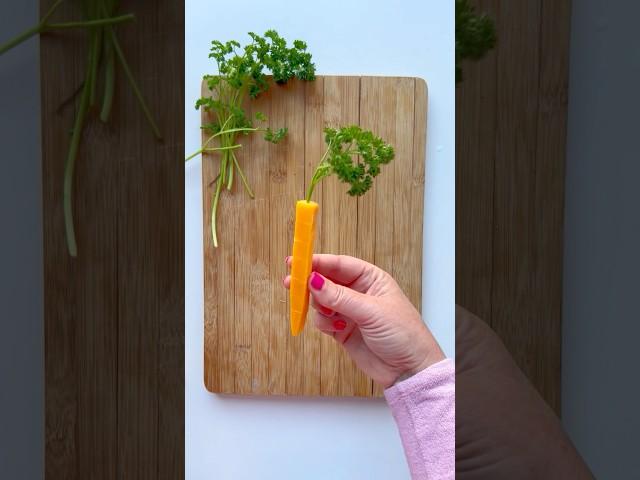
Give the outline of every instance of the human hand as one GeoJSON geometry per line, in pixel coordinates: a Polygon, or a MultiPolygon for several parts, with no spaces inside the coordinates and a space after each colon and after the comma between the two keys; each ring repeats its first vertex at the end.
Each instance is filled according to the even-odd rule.
{"type": "MultiPolygon", "coordinates": [[[[330,335],[341,344],[360,369],[386,389],[399,380],[410,376],[445,358],[438,344],[422,320],[420,315],[391,276],[381,269],[360,259],[342,255],[313,255],[313,272],[309,278],[310,304],[315,309],[314,320],[315,326],[324,333],[330,335]]],[[[289,288],[290,276],[286,275],[283,282],[285,287],[289,288]]],[[[287,264],[291,266],[291,257],[287,257],[287,264]]]]}

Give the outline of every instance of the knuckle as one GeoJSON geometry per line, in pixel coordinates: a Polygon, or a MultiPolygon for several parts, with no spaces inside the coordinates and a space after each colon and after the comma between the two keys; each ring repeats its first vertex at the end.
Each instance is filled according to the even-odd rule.
{"type": "Polygon", "coordinates": [[[344,304],[346,300],[346,296],[344,287],[338,286],[335,287],[332,298],[333,306],[337,308],[344,305],[344,304]]]}
{"type": "Polygon", "coordinates": [[[397,286],[397,283],[393,276],[387,272],[381,269],[379,269],[380,280],[385,283],[389,285],[397,286]]]}
{"type": "Polygon", "coordinates": [[[335,273],[339,273],[343,271],[345,267],[345,255],[340,254],[336,256],[335,264],[334,267],[334,271],[335,273]]]}

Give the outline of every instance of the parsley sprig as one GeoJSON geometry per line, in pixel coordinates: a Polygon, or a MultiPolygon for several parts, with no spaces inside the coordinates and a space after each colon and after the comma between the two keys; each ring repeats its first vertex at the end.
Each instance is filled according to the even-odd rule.
{"type": "Polygon", "coordinates": [[[243,107],[246,98],[254,99],[269,89],[269,83],[265,72],[270,72],[276,83],[283,84],[292,78],[307,80],[315,80],[315,67],[308,52],[306,43],[300,40],[295,40],[292,47],[274,30],[269,30],[262,36],[249,32],[252,42],[243,47],[235,39],[224,43],[217,40],[212,41],[209,57],[215,60],[219,72],[215,75],[205,75],[204,79],[213,95],[199,98],[195,105],[196,109],[202,109],[213,114],[214,121],[201,127],[210,135],[201,148],[187,157],[185,162],[204,152],[220,153],[220,169],[216,181],[216,188],[212,201],[211,218],[212,238],[214,247],[218,246],[216,222],[217,210],[221,193],[224,187],[230,191],[234,181],[234,171],[238,174],[249,196],[254,199],[254,194],[240,165],[236,152],[242,146],[236,142],[239,135],[248,135],[255,132],[262,132],[265,140],[274,143],[280,142],[287,134],[287,127],[282,127],[274,130],[263,126],[268,119],[262,112],[257,112],[253,118],[248,117],[243,107]],[[262,125],[257,127],[255,121],[262,125]]]}
{"type": "Polygon", "coordinates": [[[470,5],[468,0],[456,0],[455,7],[455,21],[456,29],[455,33],[456,39],[455,62],[456,84],[462,80],[462,73],[460,62],[465,59],[477,60],[483,57],[487,51],[493,48],[496,42],[496,35],[494,23],[486,14],[477,14],[474,8],[470,5]]]}
{"type": "Polygon", "coordinates": [[[393,160],[395,153],[392,146],[373,133],[356,125],[350,125],[337,129],[328,127],[324,129],[327,148],[320,162],[315,171],[306,194],[306,201],[310,201],[316,185],[325,177],[334,174],[343,182],[348,183],[350,187],[347,193],[352,196],[360,196],[364,194],[371,188],[373,180],[381,171],[381,166],[389,163],[393,160]],[[359,155],[361,162],[353,161],[359,155]]]}

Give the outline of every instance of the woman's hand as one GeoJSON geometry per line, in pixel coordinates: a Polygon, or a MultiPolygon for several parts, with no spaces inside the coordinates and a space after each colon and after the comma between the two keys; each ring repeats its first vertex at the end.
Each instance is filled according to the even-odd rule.
{"type": "MultiPolygon", "coordinates": [[[[313,256],[313,272],[309,279],[312,306],[315,310],[314,320],[316,327],[326,334],[331,335],[342,345],[361,370],[386,389],[397,381],[408,377],[445,358],[439,346],[423,322],[420,315],[390,275],[376,266],[354,257],[322,254],[313,256]]],[[[285,287],[289,288],[290,276],[286,276],[283,282],[285,287]]],[[[291,257],[287,257],[287,265],[291,265],[291,257]]]]}

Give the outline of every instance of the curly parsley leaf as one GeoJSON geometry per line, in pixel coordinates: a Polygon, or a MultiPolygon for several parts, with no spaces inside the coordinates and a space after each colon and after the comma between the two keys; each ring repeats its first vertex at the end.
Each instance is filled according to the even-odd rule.
{"type": "Polygon", "coordinates": [[[474,8],[470,5],[468,0],[456,0],[455,7],[455,23],[456,27],[455,32],[456,39],[455,60],[456,83],[462,80],[462,72],[460,62],[466,59],[476,60],[481,58],[491,49],[495,46],[496,40],[496,33],[493,21],[485,14],[480,15],[476,13],[474,8]]]}
{"type": "Polygon", "coordinates": [[[264,135],[264,139],[269,142],[276,144],[280,142],[288,133],[288,129],[286,128],[280,128],[274,132],[271,128],[267,128],[264,135]]]}
{"type": "Polygon", "coordinates": [[[343,182],[349,184],[348,194],[352,196],[360,196],[366,193],[371,187],[374,179],[381,171],[381,165],[385,165],[391,162],[395,155],[393,147],[371,131],[365,130],[356,125],[349,125],[337,129],[328,127],[324,129],[325,142],[329,145],[312,178],[306,198],[308,202],[318,181],[334,173],[343,182]],[[361,162],[356,160],[359,155],[361,162]]]}

